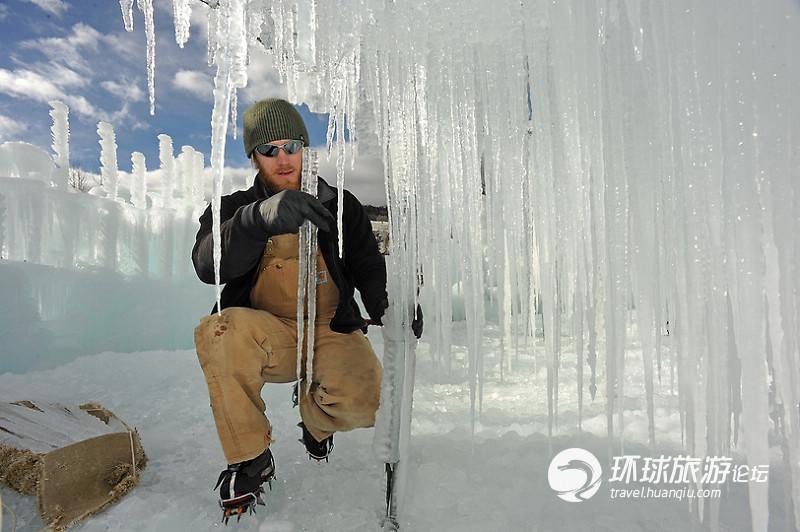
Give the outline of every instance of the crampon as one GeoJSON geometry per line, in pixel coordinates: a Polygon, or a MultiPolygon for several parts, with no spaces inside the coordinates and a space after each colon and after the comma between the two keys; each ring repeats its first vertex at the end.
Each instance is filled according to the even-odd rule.
{"type": "Polygon", "coordinates": [[[305,446],[309,459],[314,459],[320,463],[323,459],[328,463],[328,458],[334,447],[333,438],[332,434],[319,443],[310,433],[303,422],[299,422],[297,426],[302,429],[302,437],[298,440],[305,446]]]}
{"type": "Polygon", "coordinates": [[[249,493],[232,499],[220,500],[220,506],[223,511],[222,521],[227,525],[230,518],[236,515],[238,523],[242,516],[247,513],[252,514],[256,514],[255,506],[258,505],[266,506],[260,495],[265,491],[259,486],[257,494],[249,493]]]}
{"type": "Polygon", "coordinates": [[[245,513],[256,514],[255,505],[266,505],[261,496],[264,492],[263,485],[266,482],[272,490],[271,482],[274,478],[275,466],[271,451],[268,449],[256,458],[245,462],[228,466],[220,475],[214,489],[220,488],[220,494],[219,504],[223,511],[222,521],[227,525],[228,521],[232,516],[237,516],[237,523],[245,513]]]}

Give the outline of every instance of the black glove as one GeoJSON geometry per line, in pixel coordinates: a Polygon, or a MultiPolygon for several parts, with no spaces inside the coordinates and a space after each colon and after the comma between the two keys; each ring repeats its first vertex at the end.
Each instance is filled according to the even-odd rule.
{"type": "Polygon", "coordinates": [[[414,334],[417,339],[420,339],[423,332],[423,316],[421,307],[418,303],[416,310],[416,317],[413,321],[411,327],[414,334]]]}
{"type": "Polygon", "coordinates": [[[383,326],[382,319],[386,309],[388,308],[389,304],[387,299],[383,298],[369,313],[371,318],[374,325],[383,326]]]}
{"type": "Polygon", "coordinates": [[[265,230],[271,235],[276,235],[288,233],[296,233],[307,218],[322,231],[329,232],[336,226],[336,221],[332,215],[317,198],[305,192],[291,189],[285,189],[259,204],[259,210],[263,220],[265,230]]]}
{"type": "MultiPolygon", "coordinates": [[[[418,304],[416,308],[416,316],[411,325],[412,331],[417,339],[421,338],[423,330],[423,313],[420,305],[418,304]]],[[[382,326],[383,324],[381,320],[386,308],[388,308],[389,304],[387,299],[382,299],[370,315],[379,317],[376,321],[373,317],[373,324],[376,325],[382,326]]]]}

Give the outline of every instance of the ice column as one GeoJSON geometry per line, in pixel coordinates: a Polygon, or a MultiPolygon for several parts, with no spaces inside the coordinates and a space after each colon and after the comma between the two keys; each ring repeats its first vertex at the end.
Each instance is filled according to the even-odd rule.
{"type": "Polygon", "coordinates": [[[131,156],[132,164],[131,202],[136,207],[142,209],[146,209],[146,185],[145,174],[146,170],[145,163],[145,156],[140,152],[133,152],[131,156]]]}
{"type": "Polygon", "coordinates": [[[55,154],[55,160],[57,168],[53,173],[53,180],[56,186],[60,188],[66,188],[68,184],[69,174],[69,136],[68,107],[60,101],[54,100],[49,102],[51,108],[50,115],[53,120],[51,130],[53,142],[52,147],[55,154]]]}
{"type": "Polygon", "coordinates": [[[193,159],[193,164],[191,174],[183,178],[185,179],[184,186],[187,191],[187,195],[190,199],[191,204],[197,206],[202,205],[205,200],[204,182],[203,178],[204,166],[204,157],[203,152],[195,151],[193,159]]]}
{"type": "Polygon", "coordinates": [[[164,134],[158,134],[159,146],[159,157],[162,176],[161,181],[161,192],[164,208],[172,208],[174,200],[173,190],[180,189],[180,181],[182,173],[178,171],[178,187],[176,187],[176,176],[175,159],[173,153],[173,146],[171,136],[164,134]]]}
{"type": "Polygon", "coordinates": [[[102,184],[108,198],[116,201],[118,192],[118,177],[117,148],[113,126],[109,123],[101,120],[98,124],[97,131],[100,138],[99,143],[101,147],[100,159],[102,184]]]}
{"type": "Polygon", "coordinates": [[[191,186],[193,166],[193,155],[195,152],[192,146],[181,146],[181,152],[177,157],[175,162],[176,176],[175,190],[184,197],[184,201],[187,199],[186,192],[187,187],[191,186]]]}

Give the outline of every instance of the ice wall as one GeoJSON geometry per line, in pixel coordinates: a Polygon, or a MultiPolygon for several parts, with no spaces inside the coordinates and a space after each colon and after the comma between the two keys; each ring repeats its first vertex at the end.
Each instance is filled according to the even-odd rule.
{"type": "Polygon", "coordinates": [[[99,186],[86,194],[66,185],[69,151],[66,118],[68,110],[53,103],[53,157],[41,148],[26,143],[10,142],[0,144],[0,315],[5,316],[0,325],[0,372],[18,372],[57,366],[78,356],[108,350],[121,352],[154,349],[190,348],[193,344],[192,329],[211,306],[211,288],[198,281],[191,262],[191,251],[198,226],[198,219],[206,204],[203,183],[203,156],[187,146],[188,162],[181,177],[187,188],[173,196],[175,160],[171,153],[172,139],[160,134],[162,170],[147,173],[144,156],[138,152],[131,153],[131,173],[117,169],[115,134],[110,124],[100,124],[103,175],[114,184],[106,189],[99,186]]]}
{"type": "MultiPolygon", "coordinates": [[[[626,375],[624,348],[632,330],[642,344],[651,441],[655,438],[652,393],[654,379],[675,379],[687,449],[694,457],[743,451],[750,465],[768,463],[768,432],[776,431],[791,479],[796,523],[800,523],[799,290],[800,170],[800,105],[793,90],[800,85],[800,4],[790,0],[711,2],[703,0],[600,0],[461,2],[354,0],[335,2],[284,0],[248,2],[242,25],[242,0],[227,0],[210,10],[209,59],[217,64],[212,153],[221,154],[236,88],[241,86],[242,42],[260,41],[273,52],[292,99],[331,114],[331,129],[358,140],[364,127],[376,130],[386,169],[393,256],[391,279],[405,286],[390,289],[394,304],[404,310],[418,273],[424,280],[421,296],[428,308],[426,334],[445,363],[449,362],[451,287],[460,282],[470,334],[469,370],[473,411],[478,410],[485,368],[479,341],[485,319],[484,292],[496,288],[503,331],[533,334],[537,312],[541,312],[547,351],[549,433],[560,430],[557,396],[564,387],[606,402],[610,451],[621,451],[626,375]],[[575,341],[579,381],[561,383],[562,341],[575,341]],[[677,350],[674,356],[662,355],[660,331],[668,320],[677,350]]],[[[749,483],[753,531],[767,530],[767,484],[749,483]]]]}

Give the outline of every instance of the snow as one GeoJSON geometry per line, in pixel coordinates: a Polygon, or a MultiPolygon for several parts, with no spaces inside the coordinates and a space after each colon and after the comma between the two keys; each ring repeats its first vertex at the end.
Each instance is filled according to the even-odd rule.
{"type": "MultiPolygon", "coordinates": [[[[450,377],[434,361],[429,343],[420,342],[415,390],[407,500],[401,524],[403,530],[470,531],[502,530],[551,531],[682,531],[691,528],[686,501],[610,500],[605,479],[597,495],[583,504],[562,503],[546,483],[550,459],[562,448],[577,446],[593,451],[603,465],[606,445],[604,408],[601,401],[588,402],[582,431],[576,430],[577,406],[574,389],[562,389],[560,422],[550,447],[544,434],[547,424],[545,352],[540,338],[531,356],[522,352],[502,383],[496,371],[487,372],[484,388],[484,409],[471,444],[469,393],[460,380],[468,372],[466,342],[456,342],[454,375],[450,377]]],[[[225,462],[211,415],[205,381],[193,350],[126,353],[106,352],[82,357],[58,368],[19,375],[0,374],[0,401],[34,398],[65,403],[97,400],[139,431],[149,462],[136,489],[115,505],[74,529],[84,531],[104,530],[179,531],[222,529],[216,495],[211,488],[225,462]]],[[[383,467],[371,450],[372,428],[336,434],[336,448],[329,463],[310,462],[298,440],[297,411],[291,407],[291,384],[266,384],[262,392],[274,430],[277,479],[257,515],[244,517],[237,526],[243,530],[278,531],[374,531],[383,511],[383,467]]],[[[643,374],[633,371],[625,401],[627,451],[633,454],[675,453],[680,447],[676,396],[670,393],[668,383],[655,386],[657,448],[647,448],[647,411],[642,395],[643,374]]],[[[747,531],[746,493],[740,488],[722,497],[722,531],[747,531]]],[[[2,501],[17,514],[19,532],[41,529],[33,497],[22,497],[2,487],[2,501]]],[[[787,530],[780,498],[780,467],[772,467],[770,530],[787,530]]],[[[489,361],[497,360],[501,330],[489,327],[482,348],[489,361]]],[[[564,342],[564,379],[575,378],[573,345],[564,342]]],[[[381,329],[371,328],[369,338],[380,357],[384,352],[381,329]]],[[[641,361],[641,348],[633,343],[626,353],[634,361],[641,361]]],[[[466,338],[464,321],[456,324],[456,338],[466,338]]]]}

